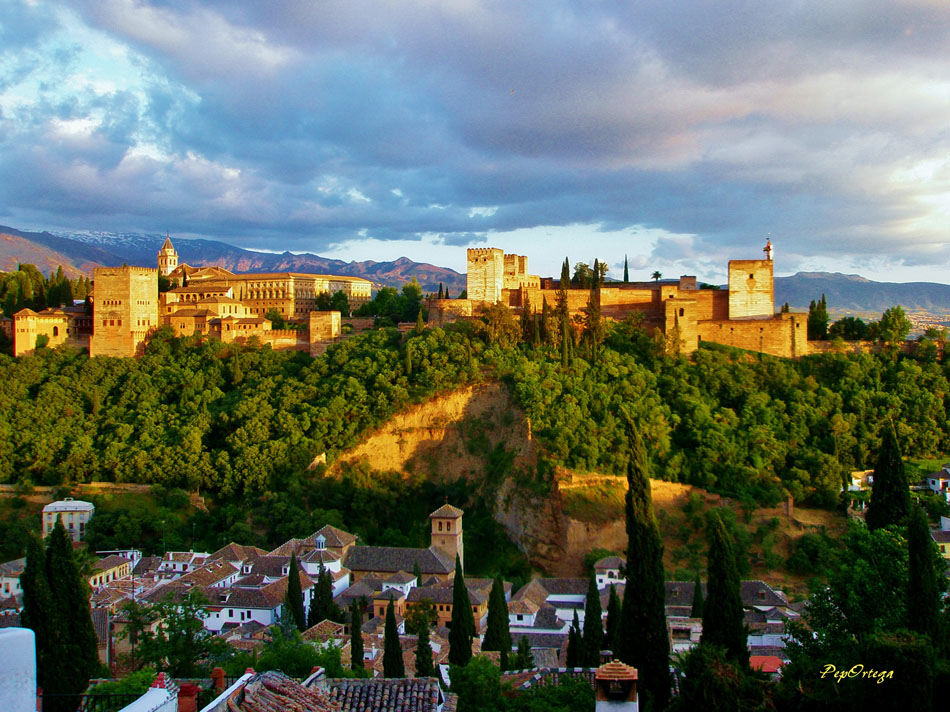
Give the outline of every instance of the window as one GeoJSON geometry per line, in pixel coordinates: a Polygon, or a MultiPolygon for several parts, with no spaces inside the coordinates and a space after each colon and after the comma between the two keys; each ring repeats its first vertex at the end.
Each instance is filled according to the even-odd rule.
{"type": "Polygon", "coordinates": [[[447,531],[451,531],[451,522],[447,522],[446,525],[447,531]]]}
{"type": "Polygon", "coordinates": [[[754,274],[752,273],[749,274],[749,279],[754,279],[754,274]]]}
{"type": "Polygon", "coordinates": [[[680,308],[679,311],[679,316],[682,317],[683,317],[685,313],[685,309],[684,308],[680,308]]]}
{"type": "Polygon", "coordinates": [[[440,531],[440,533],[443,529],[443,524],[440,520],[438,523],[438,531],[440,531]]]}
{"type": "Polygon", "coordinates": [[[519,621],[523,621],[524,617],[522,614],[517,614],[516,619],[519,621]]]}
{"type": "Polygon", "coordinates": [[[53,336],[55,337],[59,335],[59,331],[58,326],[54,326],[53,329],[53,336]]]}

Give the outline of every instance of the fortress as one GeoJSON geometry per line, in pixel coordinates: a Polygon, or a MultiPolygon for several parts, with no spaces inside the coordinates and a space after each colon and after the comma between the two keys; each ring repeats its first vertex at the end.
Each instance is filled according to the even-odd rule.
{"type": "Polygon", "coordinates": [[[297,273],[234,273],[219,267],[196,268],[180,262],[168,236],[157,255],[157,269],[131,266],[95,268],[91,317],[83,307],[52,308],[37,312],[26,308],[16,313],[13,320],[14,356],[33,353],[41,336],[50,348],[66,344],[88,349],[91,356],[134,356],[140,354],[150,333],[160,326],[169,325],[177,335],[205,334],[226,342],[242,343],[253,337],[277,349],[302,350],[316,356],[341,336],[341,312],[316,310],[316,298],[322,293],[344,292],[351,308],[371,299],[372,282],[361,278],[297,273]],[[276,330],[264,315],[272,310],[305,328],[276,330]],[[159,275],[177,285],[160,294],[159,275]]]}
{"type": "MultiPolygon", "coordinates": [[[[694,352],[703,340],[779,356],[793,358],[808,354],[807,313],[775,313],[772,247],[769,242],[765,248],[765,259],[733,260],[728,263],[728,289],[699,289],[696,276],[683,276],[676,280],[625,283],[609,282],[593,292],[604,317],[619,320],[636,313],[643,314],[643,326],[650,332],[657,328],[665,335],[678,328],[684,354],[694,352]]],[[[558,280],[527,274],[527,257],[507,254],[497,248],[475,248],[467,251],[467,300],[429,300],[429,322],[439,324],[475,316],[479,309],[489,304],[503,304],[520,314],[527,308],[539,311],[545,301],[554,308],[560,284],[558,280]]],[[[568,286],[566,294],[571,317],[585,314],[591,290],[568,286]]]]}

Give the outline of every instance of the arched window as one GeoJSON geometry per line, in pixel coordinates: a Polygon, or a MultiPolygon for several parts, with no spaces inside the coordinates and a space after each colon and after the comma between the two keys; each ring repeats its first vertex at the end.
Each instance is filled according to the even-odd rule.
{"type": "Polygon", "coordinates": [[[53,326],[53,336],[56,337],[59,335],[59,331],[58,326],[53,326]]]}

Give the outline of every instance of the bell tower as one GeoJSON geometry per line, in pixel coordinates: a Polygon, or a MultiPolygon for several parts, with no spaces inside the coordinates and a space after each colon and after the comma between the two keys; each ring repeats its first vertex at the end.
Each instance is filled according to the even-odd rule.
{"type": "Polygon", "coordinates": [[[177,268],[178,264],[178,254],[173,246],[167,232],[166,239],[163,244],[158,253],[158,269],[161,276],[167,276],[177,268]]]}
{"type": "Polygon", "coordinates": [[[430,515],[431,529],[431,546],[449,556],[454,561],[457,554],[464,569],[464,556],[462,523],[463,511],[446,503],[430,515]]]}

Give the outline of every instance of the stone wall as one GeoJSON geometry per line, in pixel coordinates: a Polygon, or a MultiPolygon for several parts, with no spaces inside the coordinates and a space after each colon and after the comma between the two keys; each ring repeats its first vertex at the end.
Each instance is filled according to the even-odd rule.
{"type": "Polygon", "coordinates": [[[807,314],[780,314],[768,319],[726,320],[701,321],[697,323],[697,333],[700,341],[708,341],[787,358],[801,357],[809,352],[809,343],[807,339],[807,314]]]}

